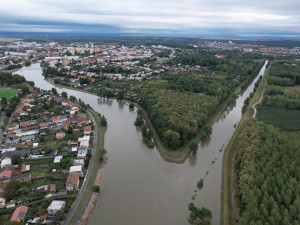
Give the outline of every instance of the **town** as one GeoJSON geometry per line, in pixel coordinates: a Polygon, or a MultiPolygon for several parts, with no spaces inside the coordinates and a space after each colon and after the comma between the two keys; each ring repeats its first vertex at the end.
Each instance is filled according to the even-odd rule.
{"type": "MultiPolygon", "coordinates": [[[[225,114],[231,112],[231,107],[239,107],[245,103],[241,111],[246,115],[251,100],[265,73],[269,71],[269,60],[285,66],[297,69],[299,64],[299,48],[277,47],[257,45],[252,42],[245,44],[232,41],[199,40],[195,42],[184,41],[180,44],[173,42],[133,42],[123,41],[106,43],[87,41],[78,42],[50,41],[41,42],[16,40],[0,44],[1,125],[1,162],[0,185],[0,223],[15,222],[33,224],[55,223],[74,224],[82,220],[85,225],[97,203],[98,195],[91,199],[91,195],[100,192],[101,176],[101,154],[107,150],[98,141],[103,138],[101,126],[99,133],[97,122],[106,127],[107,119],[91,109],[115,104],[118,111],[128,104],[130,113],[137,115],[136,120],[129,123],[128,117],[122,118],[127,122],[125,127],[136,126],[132,132],[137,132],[134,141],[142,139],[144,145],[133,146],[137,155],[141,147],[156,148],[164,160],[175,163],[183,163],[197,154],[199,141],[203,143],[213,135],[213,124],[227,119],[225,114]],[[23,68],[33,73],[38,70],[39,79],[48,83],[42,85],[37,82],[39,88],[35,88],[34,78],[25,81],[26,74],[22,73],[23,68]],[[66,89],[83,99],[93,98],[92,106],[86,104],[81,100],[67,94],[66,89]],[[48,84],[54,87],[49,91],[40,90],[48,84]],[[242,93],[248,93],[249,97],[243,100],[242,93]],[[65,90],[58,94],[57,88],[65,90]],[[96,176],[100,184],[95,185],[96,176]],[[249,88],[255,87],[252,94],[249,88]],[[291,57],[290,61],[284,60],[291,57]],[[89,176],[91,170],[93,175],[89,176]]],[[[205,208],[200,209],[191,202],[189,206],[189,222],[194,225],[202,213],[211,225],[212,212],[205,208]]],[[[299,84],[298,78],[277,79],[272,77],[267,82],[277,84],[281,82],[288,86],[299,84]]],[[[111,121],[119,121],[126,113],[124,109],[114,116],[109,115],[111,121]]],[[[204,179],[210,174],[207,169],[206,176],[197,181],[197,187],[199,191],[205,186],[204,179]]],[[[224,138],[220,149],[209,149],[223,155],[223,149],[226,143],[224,138]]],[[[225,129],[236,129],[238,122],[231,120],[232,124],[225,129]]],[[[297,86],[286,91],[297,93],[297,86]]],[[[120,146],[114,149],[123,150],[123,141],[120,146]]],[[[216,165],[217,157],[210,164],[216,165]]],[[[199,177],[197,169],[193,177],[199,177]]],[[[227,141],[232,136],[228,132],[227,141]]],[[[131,183],[126,187],[131,191],[131,183]]],[[[193,194],[192,201],[198,196],[193,194]]],[[[114,134],[110,140],[117,138],[114,134]]],[[[206,159],[198,157],[198,161],[206,159]]],[[[105,213],[103,209],[98,214],[105,213]]],[[[190,190],[196,194],[197,190],[190,190]]],[[[258,109],[258,118],[261,113],[258,109]]],[[[119,186],[124,186],[120,181],[119,186]]]]}
{"type": "Polygon", "coordinates": [[[86,109],[75,103],[76,99],[69,97],[74,101],[58,96],[56,90],[48,91],[37,91],[31,90],[28,94],[18,97],[12,97],[21,99],[15,110],[11,115],[6,130],[8,132],[3,134],[1,152],[0,191],[1,224],[8,220],[18,222],[26,222],[30,224],[62,221],[72,204],[81,186],[85,185],[85,177],[88,167],[94,142],[94,124],[89,114],[86,109]]]}

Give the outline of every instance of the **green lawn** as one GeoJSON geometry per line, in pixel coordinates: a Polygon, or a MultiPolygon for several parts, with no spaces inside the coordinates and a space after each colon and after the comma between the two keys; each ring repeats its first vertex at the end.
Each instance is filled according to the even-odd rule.
{"type": "Polygon", "coordinates": [[[14,89],[10,89],[12,90],[0,90],[0,98],[6,97],[4,98],[9,99],[17,94],[19,91],[14,89]]]}

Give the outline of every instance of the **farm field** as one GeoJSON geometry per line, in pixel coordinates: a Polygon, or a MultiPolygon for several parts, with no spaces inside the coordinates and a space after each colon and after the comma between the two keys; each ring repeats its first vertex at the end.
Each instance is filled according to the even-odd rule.
{"type": "Polygon", "coordinates": [[[270,107],[266,106],[258,106],[258,111],[257,116],[258,120],[266,123],[267,124],[271,124],[285,131],[299,131],[300,129],[300,110],[289,110],[281,108],[270,107]]]}

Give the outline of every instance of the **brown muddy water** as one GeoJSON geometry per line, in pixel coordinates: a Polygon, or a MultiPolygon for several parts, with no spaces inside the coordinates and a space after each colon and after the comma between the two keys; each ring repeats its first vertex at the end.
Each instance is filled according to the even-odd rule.
{"type": "MultiPolygon", "coordinates": [[[[244,101],[253,90],[254,84],[259,76],[257,77],[244,93],[238,97],[235,104],[227,109],[213,126],[213,131],[210,139],[199,143],[198,155],[192,155],[182,164],[177,164],[164,161],[161,157],[156,148],[150,149],[143,143],[141,131],[134,126],[136,115],[136,110],[131,111],[127,104],[113,100],[102,99],[98,102],[98,97],[87,93],[56,87],[59,93],[66,91],[68,96],[72,95],[90,105],[96,111],[104,114],[108,121],[108,127],[105,133],[105,147],[107,151],[107,159],[104,166],[100,198],[88,224],[89,225],[188,225],[188,205],[192,200],[192,195],[197,195],[194,204],[199,207],[206,207],[213,212],[212,224],[220,224],[221,208],[222,162],[223,152],[234,131],[234,125],[241,120],[241,110],[244,101]],[[200,178],[204,178],[204,185],[201,191],[197,190],[197,182],[200,178]]],[[[44,79],[40,65],[37,63],[14,72],[24,76],[27,80],[34,81],[36,86],[45,90],[49,90],[54,86],[44,79]]],[[[265,65],[260,71],[259,75],[264,75],[265,65]]]]}

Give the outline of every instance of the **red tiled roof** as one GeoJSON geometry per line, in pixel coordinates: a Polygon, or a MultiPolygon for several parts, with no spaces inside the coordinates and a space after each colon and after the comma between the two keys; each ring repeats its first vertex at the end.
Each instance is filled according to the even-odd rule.
{"type": "Polygon", "coordinates": [[[52,192],[56,192],[56,185],[54,184],[50,184],[50,191],[52,192]]]}
{"type": "Polygon", "coordinates": [[[13,221],[24,220],[27,212],[28,211],[28,207],[26,206],[18,206],[20,207],[16,208],[12,216],[11,221],[13,221]]]}
{"type": "Polygon", "coordinates": [[[6,176],[4,177],[8,177],[11,178],[12,176],[12,171],[8,170],[5,170],[0,173],[0,178],[6,176]]]}
{"type": "Polygon", "coordinates": [[[53,116],[53,121],[55,122],[56,121],[60,121],[60,116],[53,116]]]}
{"type": "Polygon", "coordinates": [[[86,126],[85,128],[84,126],[84,131],[91,131],[91,126],[86,126]]]}
{"type": "Polygon", "coordinates": [[[67,185],[77,185],[78,184],[79,176],[78,174],[70,174],[68,177],[67,181],[67,185]]]}
{"type": "Polygon", "coordinates": [[[48,123],[46,122],[42,122],[44,123],[40,123],[40,127],[48,127],[48,123]]]}

